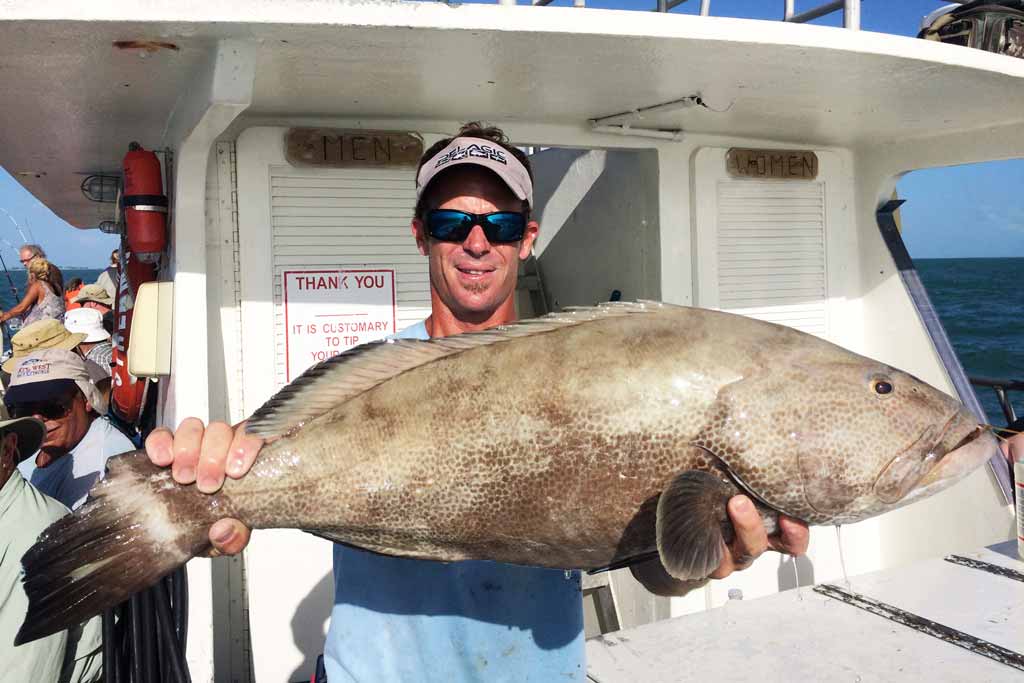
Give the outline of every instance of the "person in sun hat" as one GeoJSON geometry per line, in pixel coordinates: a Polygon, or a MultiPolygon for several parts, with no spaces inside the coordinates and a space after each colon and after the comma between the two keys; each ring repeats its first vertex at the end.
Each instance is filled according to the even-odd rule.
{"type": "MultiPolygon", "coordinates": [[[[327,679],[332,683],[374,681],[561,681],[586,679],[580,572],[474,561],[443,563],[380,555],[347,545],[333,545],[335,592],[324,656],[327,679]]],[[[411,234],[428,267],[432,313],[428,318],[398,333],[397,338],[428,340],[491,328],[516,321],[515,298],[519,263],[528,257],[540,226],[532,215],[533,191],[529,157],[510,143],[501,130],[472,123],[426,150],[416,175],[416,205],[411,220],[411,234]]],[[[241,478],[251,465],[263,441],[239,428],[215,422],[204,428],[198,419],[184,419],[175,433],[163,428],[152,431],[145,444],[150,458],[156,465],[171,465],[174,479],[209,494],[218,490],[226,477],[241,478]]],[[[738,534],[713,576],[719,578],[746,567],[769,547],[798,555],[806,551],[809,537],[806,525],[780,518],[781,535],[769,539],[754,505],[743,495],[729,500],[728,511],[738,534]]],[[[249,540],[249,529],[227,517],[210,526],[209,538],[217,552],[238,553],[249,540]]],[[[655,559],[640,577],[683,591],[700,584],[696,581],[679,587],[655,559]]]]}
{"type": "Polygon", "coordinates": [[[25,326],[11,338],[12,357],[3,363],[2,368],[4,372],[10,374],[17,360],[37,350],[53,348],[68,350],[72,350],[88,337],[85,333],[69,331],[60,321],[48,317],[25,326]]]}
{"type": "Polygon", "coordinates": [[[47,527],[68,513],[67,508],[39,491],[24,479],[18,469],[18,464],[32,455],[43,441],[46,433],[44,424],[34,417],[11,419],[0,404],[0,664],[0,677],[5,681],[68,681],[78,683],[101,680],[102,672],[101,635],[101,618],[96,616],[84,625],[15,647],[13,641],[27,610],[28,601],[21,584],[22,575],[20,559],[47,527]]]}
{"type": "Polygon", "coordinates": [[[46,436],[34,460],[25,461],[19,467],[22,473],[34,486],[72,509],[79,507],[85,501],[88,489],[103,476],[106,460],[112,456],[135,449],[132,442],[105,417],[107,402],[90,371],[90,363],[74,352],[62,349],[43,349],[19,358],[12,369],[10,385],[3,400],[14,417],[38,417],[46,425],[46,436]]]}
{"type": "Polygon", "coordinates": [[[113,308],[114,304],[113,298],[101,285],[95,284],[90,284],[83,286],[74,301],[80,304],[85,308],[94,308],[98,310],[102,313],[105,313],[113,308]]]}
{"type": "Polygon", "coordinates": [[[77,347],[84,358],[93,362],[106,370],[106,375],[110,375],[112,353],[111,334],[103,327],[103,315],[100,311],[93,308],[80,308],[68,312],[65,316],[64,325],[70,333],[85,335],[77,347]]]}

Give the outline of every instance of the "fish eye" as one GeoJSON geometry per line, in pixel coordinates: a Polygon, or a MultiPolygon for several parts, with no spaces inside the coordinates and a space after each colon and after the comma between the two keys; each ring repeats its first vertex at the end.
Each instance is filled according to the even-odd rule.
{"type": "Polygon", "coordinates": [[[886,395],[892,393],[894,388],[890,382],[884,379],[874,379],[872,382],[872,387],[875,392],[880,395],[886,395]]]}

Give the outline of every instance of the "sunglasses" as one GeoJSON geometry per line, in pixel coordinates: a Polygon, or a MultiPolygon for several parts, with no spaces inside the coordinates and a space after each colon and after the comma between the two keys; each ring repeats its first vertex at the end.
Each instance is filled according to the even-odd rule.
{"type": "Polygon", "coordinates": [[[35,402],[15,403],[8,406],[11,417],[15,418],[32,417],[37,415],[41,417],[45,420],[58,420],[64,417],[70,412],[73,402],[73,398],[61,398],[63,399],[41,402],[35,402]]]}
{"type": "Polygon", "coordinates": [[[503,211],[484,214],[475,214],[449,209],[436,209],[428,212],[425,221],[428,234],[436,240],[448,242],[464,242],[475,225],[480,225],[488,241],[494,243],[502,243],[517,242],[524,237],[526,225],[526,216],[519,212],[503,211]]]}

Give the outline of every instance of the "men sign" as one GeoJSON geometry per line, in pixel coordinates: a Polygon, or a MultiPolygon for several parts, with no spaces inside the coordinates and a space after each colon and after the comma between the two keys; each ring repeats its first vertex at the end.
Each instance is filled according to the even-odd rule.
{"type": "Polygon", "coordinates": [[[291,270],[283,272],[283,289],[286,359],[286,381],[290,382],[311,366],[341,353],[349,348],[394,334],[396,330],[395,270],[334,270],[291,270]]]}

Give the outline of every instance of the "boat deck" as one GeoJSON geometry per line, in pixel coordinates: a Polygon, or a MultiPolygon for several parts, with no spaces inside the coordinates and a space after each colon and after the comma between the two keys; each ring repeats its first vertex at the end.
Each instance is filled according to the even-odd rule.
{"type": "Polygon", "coordinates": [[[750,601],[733,601],[717,609],[601,636],[587,642],[589,680],[597,683],[690,681],[781,681],[1019,681],[1024,679],[1024,610],[1024,563],[1016,559],[1016,543],[1012,541],[959,556],[1012,570],[1004,575],[939,558],[851,578],[849,587],[840,580],[834,585],[849,593],[855,593],[970,636],[959,637],[947,630],[944,638],[930,635],[808,587],[750,601]],[[984,648],[1002,661],[977,653],[984,648]]]}

